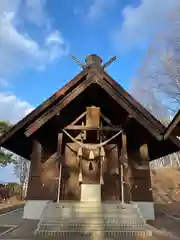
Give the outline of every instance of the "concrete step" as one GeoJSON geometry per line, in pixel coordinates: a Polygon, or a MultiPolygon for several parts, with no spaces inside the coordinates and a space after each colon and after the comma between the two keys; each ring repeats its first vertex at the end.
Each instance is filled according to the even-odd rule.
{"type": "Polygon", "coordinates": [[[89,214],[87,213],[96,214],[103,214],[101,213],[106,214],[106,213],[109,214],[127,214],[127,215],[131,213],[140,213],[136,210],[138,209],[129,210],[128,208],[128,210],[122,209],[124,210],[119,209],[115,210],[105,209],[79,209],[81,210],[75,209],[63,208],[61,209],[48,209],[50,210],[46,211],[46,214],[51,214],[55,215],[64,214],[62,213],[67,214],[76,214],[85,213],[89,214]]]}
{"type": "Polygon", "coordinates": [[[97,230],[99,231],[87,232],[80,232],[73,231],[75,232],[67,231],[60,232],[55,231],[47,232],[43,231],[39,231],[36,235],[36,237],[45,237],[49,239],[53,238],[71,240],[77,239],[78,240],[84,240],[82,239],[89,240],[95,239],[102,240],[118,240],[122,239],[123,240],[128,239],[128,240],[132,239],[134,240],[134,237],[140,236],[143,237],[150,237],[152,236],[151,232],[147,230],[145,231],[132,231],[134,232],[128,231],[120,231],[122,232],[116,231],[118,232],[112,231],[104,231],[97,230]]]}
{"type": "Polygon", "coordinates": [[[140,226],[144,226],[144,223],[140,221],[120,221],[114,222],[108,223],[110,222],[96,221],[97,220],[90,222],[76,222],[78,223],[70,222],[47,222],[49,223],[45,222],[43,222],[42,221],[41,226],[74,226],[74,227],[82,225],[83,226],[87,225],[92,226],[92,225],[95,226],[95,225],[98,226],[125,226],[123,225],[132,226],[130,225],[135,226],[133,225],[140,226]]]}
{"type": "MultiPolygon", "coordinates": [[[[148,232],[149,231],[140,233],[139,232],[135,232],[133,233],[125,231],[127,232],[102,232],[98,231],[93,233],[94,234],[90,233],[70,232],[52,232],[48,234],[47,234],[42,231],[37,236],[38,238],[39,236],[41,240],[41,237],[51,239],[71,240],[80,240],[78,239],[85,240],[90,240],[95,239],[102,240],[128,240],[132,239],[133,240],[138,236],[146,237],[150,237],[153,235],[148,232]]],[[[152,238],[147,238],[150,239],[152,238]]]]}
{"type": "Polygon", "coordinates": [[[132,204],[120,204],[104,203],[70,202],[64,202],[60,204],[54,203],[49,203],[43,212],[41,219],[35,232],[36,236],[58,236],[62,237],[67,236],[72,236],[71,240],[76,236],[71,234],[75,234],[82,238],[85,234],[90,235],[97,233],[105,234],[106,237],[111,236],[115,237],[119,237],[125,234],[135,235],[146,232],[147,226],[138,209],[136,205],[132,204]]]}
{"type": "Polygon", "coordinates": [[[74,218],[68,219],[60,218],[61,217],[54,219],[52,218],[44,219],[43,218],[41,222],[82,222],[86,221],[86,222],[94,220],[102,222],[114,223],[117,222],[129,222],[136,221],[143,222],[145,221],[141,218],[135,217],[137,218],[120,218],[120,217],[104,219],[98,218],[74,218]]]}
{"type": "Polygon", "coordinates": [[[113,231],[126,231],[124,230],[132,231],[136,230],[136,231],[140,230],[141,231],[145,230],[145,228],[144,226],[132,225],[122,225],[124,226],[118,225],[113,225],[108,226],[98,225],[89,225],[71,226],[72,225],[65,226],[67,225],[59,226],[52,225],[50,226],[40,226],[42,227],[38,230],[56,231],[68,231],[66,230],[73,231],[84,231],[85,229],[90,230],[100,230],[98,229],[113,231]]]}
{"type": "Polygon", "coordinates": [[[117,203],[99,202],[69,202],[65,202],[61,201],[60,203],[50,203],[49,202],[48,207],[54,206],[52,207],[60,208],[64,207],[73,208],[75,207],[76,209],[78,208],[82,209],[83,208],[89,208],[87,207],[94,208],[101,206],[107,208],[115,209],[119,208],[130,209],[135,209],[133,208],[137,205],[135,204],[127,204],[117,203]]]}
{"type": "Polygon", "coordinates": [[[118,212],[120,213],[137,212],[137,209],[113,209],[101,208],[103,209],[95,208],[89,208],[75,209],[74,207],[74,209],[66,207],[67,208],[60,208],[56,209],[56,208],[54,209],[50,208],[45,212],[50,212],[50,214],[53,210],[54,213],[65,212],[93,212],[91,213],[96,212],[110,212],[114,213],[118,212]]]}
{"type": "Polygon", "coordinates": [[[138,223],[140,224],[136,223],[130,223],[132,224],[128,223],[111,224],[95,223],[88,223],[90,224],[82,223],[78,224],[68,223],[69,224],[63,223],[59,223],[61,224],[43,224],[40,226],[47,228],[54,227],[59,228],[57,227],[62,228],[68,226],[69,228],[73,227],[74,228],[78,227],[76,228],[87,226],[92,227],[92,226],[96,227],[97,225],[97,227],[102,226],[103,228],[110,227],[123,227],[123,228],[127,226],[128,227],[132,226],[133,227],[135,226],[139,228],[140,227],[144,226],[144,224],[138,223]]]}
{"type": "Polygon", "coordinates": [[[68,224],[72,224],[70,223],[78,224],[86,222],[88,223],[89,222],[94,222],[102,224],[112,224],[110,225],[117,224],[144,224],[144,221],[141,219],[115,219],[111,221],[104,221],[99,219],[95,219],[95,218],[93,219],[87,219],[81,220],[69,221],[60,219],[56,220],[49,220],[47,221],[43,220],[42,219],[41,224],[63,224],[61,223],[68,224]]]}
{"type": "Polygon", "coordinates": [[[51,214],[47,214],[47,215],[43,217],[45,218],[49,218],[51,216],[55,219],[60,217],[64,217],[68,219],[69,218],[78,218],[85,217],[89,218],[98,217],[102,217],[106,218],[106,216],[110,218],[116,217],[117,216],[123,218],[123,217],[128,218],[134,218],[136,216],[141,216],[140,213],[133,212],[128,214],[124,213],[118,213],[120,212],[114,213],[106,213],[108,212],[101,213],[103,212],[99,213],[88,213],[90,212],[72,213],[68,214],[66,211],[64,214],[64,212],[53,214],[53,211],[51,214]]]}

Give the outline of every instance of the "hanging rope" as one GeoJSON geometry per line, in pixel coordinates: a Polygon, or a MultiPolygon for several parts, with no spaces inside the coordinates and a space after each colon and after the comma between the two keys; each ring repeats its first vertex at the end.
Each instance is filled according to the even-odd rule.
{"type": "Polygon", "coordinates": [[[110,142],[114,139],[119,135],[120,135],[123,130],[123,129],[121,130],[110,138],[105,141],[98,144],[86,144],[82,142],[79,141],[73,137],[64,129],[63,130],[63,131],[73,142],[78,144],[80,147],[85,148],[91,150],[100,148],[104,146],[110,142]]]}

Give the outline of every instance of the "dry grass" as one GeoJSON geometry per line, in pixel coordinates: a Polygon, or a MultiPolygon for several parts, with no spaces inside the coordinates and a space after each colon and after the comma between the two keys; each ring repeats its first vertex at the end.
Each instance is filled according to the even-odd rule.
{"type": "Polygon", "coordinates": [[[156,203],[165,204],[169,203],[170,204],[176,202],[180,202],[180,169],[173,168],[175,169],[169,168],[162,168],[160,169],[151,171],[151,177],[153,194],[154,200],[156,203]]]}
{"type": "Polygon", "coordinates": [[[154,170],[151,173],[151,177],[153,194],[155,205],[156,214],[175,214],[180,216],[180,169],[176,168],[160,168],[162,169],[154,170]]]}
{"type": "Polygon", "coordinates": [[[180,237],[180,229],[179,227],[180,223],[179,219],[178,221],[171,218],[169,215],[175,215],[180,217],[180,169],[164,168],[160,168],[162,169],[152,170],[151,172],[151,176],[152,186],[153,196],[155,204],[155,211],[156,219],[153,224],[156,228],[168,231],[169,232],[176,236],[180,237]]]}

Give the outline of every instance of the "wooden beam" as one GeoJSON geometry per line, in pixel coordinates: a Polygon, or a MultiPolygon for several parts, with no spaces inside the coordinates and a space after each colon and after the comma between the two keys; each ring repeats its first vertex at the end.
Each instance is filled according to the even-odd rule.
{"type": "Polygon", "coordinates": [[[129,154],[131,155],[131,159],[132,159],[131,163],[134,169],[141,170],[149,170],[149,162],[150,160],[148,148],[148,144],[143,144],[134,152],[130,152],[129,154]]]}
{"type": "Polygon", "coordinates": [[[63,143],[63,133],[58,133],[58,137],[57,150],[57,158],[60,159],[62,155],[63,143]]]}
{"type": "Polygon", "coordinates": [[[59,90],[56,92],[48,99],[40,105],[33,111],[29,114],[13,127],[5,134],[0,138],[0,144],[4,144],[2,143],[8,140],[6,139],[8,139],[18,131],[30,122],[32,121],[46,109],[54,102],[63,97],[64,95],[65,97],[66,92],[70,91],[70,89],[81,81],[88,73],[88,67],[81,72],[74,78],[72,79],[59,90]]]}
{"type": "Polygon", "coordinates": [[[40,142],[34,139],[33,141],[32,148],[31,161],[29,177],[27,193],[26,198],[27,200],[36,199],[40,199],[42,194],[43,194],[43,186],[41,181],[42,169],[42,165],[41,161],[42,159],[42,146],[40,142]]]}
{"type": "Polygon", "coordinates": [[[98,107],[93,106],[91,107],[87,107],[86,122],[86,126],[89,127],[99,128],[100,126],[100,108],[98,107]]]}
{"type": "MultiPolygon", "coordinates": [[[[26,129],[25,134],[28,138],[30,136],[36,131],[44,124],[61,110],[65,106],[72,100],[81,93],[90,85],[96,80],[96,83],[100,85],[100,86],[104,88],[103,83],[104,82],[100,80],[100,78],[94,80],[94,78],[92,78],[87,80],[86,80],[82,83],[58,103],[53,107],[52,108],[51,107],[49,111],[39,118],[26,129]]],[[[108,88],[111,86],[107,86],[105,90],[109,93],[109,92],[108,88]]],[[[115,100],[119,103],[118,97],[116,97],[115,100]]],[[[110,95],[112,95],[111,93],[110,95]]],[[[133,115],[132,113],[131,115],[133,115]]],[[[121,103],[120,104],[121,106],[121,103]]]]}
{"type": "Polygon", "coordinates": [[[127,152],[127,136],[125,132],[123,132],[121,136],[122,138],[122,143],[121,156],[121,160],[125,166],[126,163],[127,167],[125,169],[122,164],[121,167],[121,180],[125,181],[126,182],[125,186],[121,181],[121,189],[122,201],[128,202],[132,200],[131,197],[131,193],[129,189],[129,188],[131,184],[130,180],[131,176],[131,170],[129,164],[127,152]]]}
{"type": "Polygon", "coordinates": [[[123,129],[121,128],[123,127],[112,127],[106,126],[98,128],[96,127],[91,127],[76,125],[68,125],[68,126],[64,128],[67,130],[75,130],[86,131],[90,131],[88,130],[93,131],[111,131],[118,132],[123,129]]]}
{"type": "Polygon", "coordinates": [[[109,126],[114,127],[116,126],[112,124],[109,118],[108,118],[104,115],[101,113],[100,114],[102,118],[109,126]]]}
{"type": "Polygon", "coordinates": [[[57,201],[58,203],[61,197],[61,193],[62,179],[61,181],[62,175],[62,162],[63,146],[63,133],[59,133],[58,136],[57,152],[57,156],[59,168],[58,186],[57,199],[57,201]]]}
{"type": "Polygon", "coordinates": [[[114,99],[114,100],[131,115],[134,119],[138,119],[138,122],[141,124],[152,134],[159,140],[162,140],[162,133],[158,128],[154,128],[152,125],[152,121],[151,123],[148,118],[146,118],[138,109],[134,110],[132,105],[122,96],[116,91],[113,88],[110,84],[105,81],[104,81],[99,78],[95,81],[114,99]]]}
{"type": "Polygon", "coordinates": [[[150,158],[149,155],[148,144],[143,144],[142,146],[141,144],[139,151],[140,149],[140,155],[142,164],[145,163],[149,163],[150,158]]]}
{"type": "Polygon", "coordinates": [[[87,112],[86,111],[84,112],[69,125],[74,125],[80,120],[84,117],[85,117],[87,112]]]}
{"type": "MultiPolygon", "coordinates": [[[[74,125],[80,120],[84,117],[86,116],[87,111],[83,112],[80,116],[77,117],[79,118],[77,118],[67,126],[66,127],[74,125]]],[[[75,138],[77,139],[81,139],[81,136],[82,132],[78,134],[75,138]]],[[[84,130],[84,139],[86,139],[86,133],[84,130]]],[[[81,123],[84,124],[84,122],[81,123]]]]}
{"type": "Polygon", "coordinates": [[[36,140],[33,140],[32,152],[31,157],[31,176],[33,176],[40,177],[41,171],[41,166],[42,150],[42,146],[40,142],[36,140]]]}
{"type": "Polygon", "coordinates": [[[160,130],[160,132],[164,130],[164,126],[162,125],[160,121],[159,121],[154,117],[153,117],[151,113],[150,113],[138,102],[129,94],[115,81],[109,76],[107,72],[104,71],[100,74],[102,74],[102,78],[103,78],[105,83],[105,81],[113,87],[115,91],[119,93],[121,96],[122,101],[126,103],[129,106],[135,111],[140,113],[141,116],[142,114],[144,119],[145,118],[149,121],[155,126],[155,128],[160,130]]]}
{"type": "MultiPolygon", "coordinates": [[[[86,127],[91,129],[92,128],[99,129],[100,125],[100,107],[92,106],[88,107],[86,107],[86,113],[87,111],[86,118],[86,123],[85,125],[86,127]]],[[[90,137],[91,139],[91,135],[92,131],[83,131],[86,133],[86,137],[88,138],[90,137]]],[[[95,133],[97,140],[99,135],[99,130],[92,134],[94,135],[95,133]]]]}
{"type": "Polygon", "coordinates": [[[30,136],[46,123],[49,120],[65,107],[68,104],[73,100],[86,89],[92,84],[92,81],[88,80],[88,81],[86,80],[82,83],[71,92],[64,97],[61,101],[51,108],[43,115],[40,117],[27,128],[25,132],[25,134],[28,138],[30,136]]]}
{"type": "Polygon", "coordinates": [[[173,119],[169,125],[166,129],[164,133],[164,139],[166,140],[169,136],[170,135],[176,136],[180,135],[180,109],[173,119]]]}

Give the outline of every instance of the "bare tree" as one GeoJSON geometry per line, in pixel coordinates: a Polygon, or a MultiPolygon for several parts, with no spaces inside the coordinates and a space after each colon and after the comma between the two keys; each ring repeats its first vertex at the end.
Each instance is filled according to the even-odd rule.
{"type": "Polygon", "coordinates": [[[168,125],[170,121],[170,116],[169,112],[167,108],[163,103],[161,96],[151,87],[151,83],[147,81],[146,83],[145,79],[143,82],[144,76],[142,73],[138,75],[138,80],[133,80],[131,87],[131,93],[135,98],[138,101],[154,116],[159,120],[165,125],[168,125]]]}
{"type": "Polygon", "coordinates": [[[165,117],[164,113],[168,115],[173,115],[179,110],[180,106],[180,8],[174,13],[170,15],[174,15],[169,20],[169,25],[167,26],[166,33],[157,36],[149,48],[143,61],[143,63],[137,74],[136,78],[137,78],[136,84],[133,83],[132,87],[132,91],[136,98],[143,103],[145,99],[146,108],[151,108],[155,103],[154,115],[159,118],[165,117]],[[171,113],[168,114],[163,111],[166,109],[171,113]],[[138,92],[136,88],[140,88],[138,92]],[[137,93],[141,91],[141,95],[137,93]],[[161,106],[159,110],[159,102],[161,106]]]}
{"type": "Polygon", "coordinates": [[[14,165],[14,173],[19,180],[22,186],[22,198],[24,198],[26,196],[27,186],[29,174],[30,165],[29,161],[21,157],[16,155],[16,157],[14,154],[14,156],[16,159],[16,165],[14,165]]]}
{"type": "MultiPolygon", "coordinates": [[[[145,56],[141,67],[138,71],[135,79],[133,79],[131,86],[131,92],[134,97],[150,112],[167,127],[171,119],[176,112],[180,107],[180,9],[177,9],[175,15],[170,19],[170,23],[166,34],[159,36],[154,40],[153,44],[149,47],[145,56]]],[[[150,165],[152,168],[171,167],[180,167],[180,151],[179,153],[175,153],[153,161],[150,165]]]]}
{"type": "Polygon", "coordinates": [[[29,169],[29,161],[28,161],[25,159],[21,157],[17,156],[16,155],[17,162],[15,166],[14,167],[14,173],[18,179],[19,179],[22,184],[23,184],[27,177],[27,176],[29,169]]]}
{"type": "Polygon", "coordinates": [[[148,72],[147,78],[151,83],[152,88],[155,92],[160,94],[162,99],[163,98],[167,100],[164,101],[165,104],[171,111],[176,112],[180,107],[180,33],[179,31],[179,36],[175,36],[177,32],[171,34],[173,35],[165,37],[160,41],[161,43],[161,48],[159,48],[159,52],[158,53],[153,55],[153,58],[155,58],[155,62],[157,65],[150,74],[148,72]]]}

